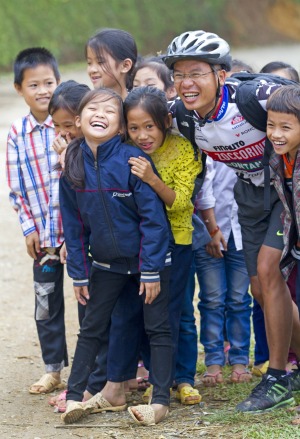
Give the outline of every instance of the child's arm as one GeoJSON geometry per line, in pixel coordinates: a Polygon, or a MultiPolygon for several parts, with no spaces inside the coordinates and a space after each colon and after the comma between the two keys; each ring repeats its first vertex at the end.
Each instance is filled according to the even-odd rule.
{"type": "Polygon", "coordinates": [[[176,193],[161,180],[158,175],[154,173],[152,166],[150,162],[147,158],[141,156],[137,158],[135,157],[130,157],[129,163],[131,166],[131,172],[138,177],[143,181],[151,186],[151,187],[158,195],[167,206],[171,208],[173,204],[176,197],[176,193]]]}
{"type": "Polygon", "coordinates": [[[199,213],[202,219],[205,224],[208,231],[211,236],[211,240],[206,246],[206,250],[212,257],[219,258],[223,258],[223,254],[221,250],[221,243],[224,250],[227,251],[227,244],[221,231],[218,227],[214,211],[214,207],[216,203],[216,199],[214,195],[213,185],[213,181],[215,177],[216,173],[215,165],[211,159],[207,157],[206,166],[206,172],[203,184],[201,189],[196,196],[195,202],[195,206],[199,213]]]}
{"type": "MultiPolygon", "coordinates": [[[[80,288],[88,286],[89,282],[89,278],[90,262],[88,257],[89,243],[89,239],[90,233],[84,225],[77,203],[76,191],[70,186],[65,177],[60,178],[59,196],[60,206],[62,217],[65,240],[67,252],[67,270],[69,275],[73,280],[73,285],[80,288]]],[[[77,298],[80,294],[79,290],[74,288],[74,289],[77,298]]],[[[83,296],[86,297],[86,293],[84,292],[83,296]]]]}
{"type": "Polygon", "coordinates": [[[164,177],[159,178],[154,172],[150,164],[145,163],[147,159],[143,157],[135,158],[130,158],[129,164],[133,166],[132,172],[138,176],[144,181],[148,183],[164,202],[168,210],[176,211],[177,210],[182,210],[191,205],[191,200],[197,175],[201,172],[202,166],[201,161],[195,161],[193,147],[189,141],[179,136],[172,136],[170,142],[169,148],[173,148],[179,152],[171,158],[168,164],[169,171],[167,177],[172,179],[172,188],[168,186],[163,180],[164,177]]]}
{"type": "MultiPolygon", "coordinates": [[[[27,194],[27,190],[23,176],[16,136],[15,137],[13,129],[12,127],[8,135],[6,157],[6,173],[8,185],[10,189],[9,198],[13,209],[17,212],[21,226],[23,234],[26,237],[37,233],[27,194]]],[[[30,241],[37,236],[35,235],[28,239],[30,241]]],[[[31,243],[29,247],[33,248],[31,243]]],[[[28,251],[29,254],[33,252],[28,251]]],[[[27,244],[27,238],[25,243],[27,244]]]]}
{"type": "Polygon", "coordinates": [[[141,248],[139,256],[140,261],[141,281],[141,286],[140,288],[141,294],[146,293],[147,303],[151,303],[160,292],[160,279],[159,272],[165,268],[166,255],[169,249],[170,231],[163,203],[150,186],[137,177],[131,174],[130,183],[140,218],[141,248]]]}

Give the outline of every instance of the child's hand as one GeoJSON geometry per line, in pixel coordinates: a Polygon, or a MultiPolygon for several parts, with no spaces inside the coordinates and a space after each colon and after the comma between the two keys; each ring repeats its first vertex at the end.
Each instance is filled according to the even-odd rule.
{"type": "Polygon", "coordinates": [[[226,242],[222,233],[220,229],[206,246],[206,252],[211,256],[217,258],[222,258],[224,257],[221,249],[220,244],[222,244],[224,251],[227,251],[227,242],[226,242]]]}
{"type": "Polygon", "coordinates": [[[140,285],[139,295],[142,295],[144,292],[146,295],[145,300],[145,304],[151,304],[159,294],[160,292],[160,282],[156,282],[148,283],[141,282],[140,285]]]}
{"type": "Polygon", "coordinates": [[[54,141],[52,145],[53,149],[60,155],[67,147],[71,140],[69,135],[67,132],[66,139],[59,134],[57,136],[54,141]]]}
{"type": "Polygon", "coordinates": [[[27,248],[27,252],[29,256],[36,260],[37,259],[37,255],[40,251],[40,248],[39,235],[36,231],[26,236],[25,240],[27,248]]]}
{"type": "Polygon", "coordinates": [[[89,299],[88,287],[86,286],[73,286],[74,291],[75,295],[76,298],[79,303],[85,306],[87,303],[87,302],[89,299]]]}
{"type": "Polygon", "coordinates": [[[143,181],[149,184],[151,184],[151,183],[156,176],[154,172],[153,171],[151,163],[144,157],[139,156],[141,157],[135,158],[137,157],[131,157],[128,162],[131,166],[131,172],[138,177],[143,181]]]}
{"type": "Polygon", "coordinates": [[[64,243],[61,248],[59,253],[60,257],[60,261],[62,264],[66,264],[67,254],[66,244],[64,243]]]}

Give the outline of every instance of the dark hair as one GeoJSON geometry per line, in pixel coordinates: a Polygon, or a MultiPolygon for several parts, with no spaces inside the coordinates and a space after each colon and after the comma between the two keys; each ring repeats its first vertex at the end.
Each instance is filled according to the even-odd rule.
{"type": "Polygon", "coordinates": [[[271,110],[270,111],[295,115],[300,123],[300,85],[289,85],[283,86],[273,92],[269,97],[267,101],[266,106],[267,111],[271,110]]]}
{"type": "Polygon", "coordinates": [[[107,74],[114,78],[114,77],[105,59],[104,51],[111,55],[114,60],[119,63],[128,58],[132,60],[132,66],[127,74],[126,83],[128,87],[130,84],[130,77],[138,56],[137,51],[137,47],[134,39],[131,34],[123,30],[110,28],[105,28],[100,31],[91,37],[88,41],[85,48],[85,56],[87,59],[87,49],[91,48],[97,57],[101,61],[107,74]]]}
{"type": "MultiPolygon", "coordinates": [[[[77,138],[72,140],[68,146],[65,159],[65,165],[64,174],[71,184],[76,187],[83,188],[85,187],[85,179],[83,159],[81,145],[83,138],[77,138]]],[[[91,101],[97,97],[103,97],[102,102],[105,102],[113,99],[117,101],[119,109],[120,123],[120,129],[121,133],[125,133],[125,123],[123,111],[123,104],[121,96],[112,90],[107,88],[99,88],[97,89],[88,91],[83,97],[79,105],[77,113],[80,116],[83,110],[91,101]]]]}
{"type": "Polygon", "coordinates": [[[232,59],[230,72],[242,72],[254,73],[254,71],[252,67],[243,61],[238,59],[232,59]]]}
{"type": "Polygon", "coordinates": [[[164,61],[156,61],[145,59],[143,60],[137,64],[133,71],[132,76],[132,81],[134,81],[134,79],[138,71],[144,68],[149,68],[155,72],[160,80],[164,83],[164,90],[165,92],[170,88],[174,86],[174,83],[172,79],[172,73],[170,69],[162,62],[164,61]]]}
{"type": "Polygon", "coordinates": [[[73,80],[67,80],[69,81],[62,82],[55,90],[53,94],[49,103],[48,110],[51,117],[58,109],[63,109],[75,116],[78,112],[78,108],[81,101],[83,97],[90,89],[86,84],[80,84],[73,80]]]}
{"type": "Polygon", "coordinates": [[[124,113],[126,122],[127,124],[127,115],[130,110],[139,106],[146,112],[150,115],[158,129],[162,132],[164,138],[169,131],[169,127],[165,124],[169,114],[166,95],[163,91],[151,86],[145,86],[141,87],[135,88],[129,93],[124,102],[124,113]]]}
{"type": "Polygon", "coordinates": [[[262,73],[268,73],[275,74],[279,70],[285,70],[289,76],[289,79],[299,82],[299,75],[296,69],[291,65],[284,62],[278,61],[268,62],[265,66],[264,65],[260,71],[262,73]]]}
{"type": "Polygon", "coordinates": [[[35,68],[40,65],[49,65],[52,69],[57,82],[60,80],[60,75],[57,62],[55,58],[50,51],[44,48],[40,47],[36,47],[23,50],[18,54],[14,62],[13,68],[14,70],[14,83],[21,87],[24,76],[24,70],[29,69],[35,68]]]}

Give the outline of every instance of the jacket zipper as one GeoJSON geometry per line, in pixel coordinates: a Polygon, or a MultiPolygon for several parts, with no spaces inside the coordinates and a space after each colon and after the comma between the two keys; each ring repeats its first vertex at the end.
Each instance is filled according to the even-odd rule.
{"type": "MultiPolygon", "coordinates": [[[[107,223],[108,224],[111,236],[116,253],[120,257],[118,249],[113,232],[113,230],[111,224],[111,218],[106,205],[105,199],[103,193],[101,189],[101,181],[100,170],[98,167],[98,163],[97,159],[94,161],[94,165],[97,177],[98,188],[98,192],[100,196],[104,210],[105,215],[107,223]]],[[[97,156],[98,158],[98,150],[97,152],[97,156]]]]}

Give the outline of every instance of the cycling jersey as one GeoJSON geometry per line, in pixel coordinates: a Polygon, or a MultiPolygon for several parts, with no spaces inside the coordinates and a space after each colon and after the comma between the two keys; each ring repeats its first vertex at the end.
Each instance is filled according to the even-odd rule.
{"type": "MultiPolygon", "coordinates": [[[[196,111],[194,111],[195,133],[195,140],[198,147],[214,160],[222,162],[232,168],[236,173],[239,178],[248,183],[252,183],[256,186],[263,186],[264,178],[264,174],[262,161],[266,137],[266,133],[258,130],[251,125],[241,114],[235,101],[236,85],[232,84],[226,84],[222,89],[222,96],[219,104],[214,116],[201,127],[201,119],[196,111]]],[[[261,106],[265,109],[267,99],[271,93],[281,86],[276,84],[262,84],[257,90],[257,98],[261,106]]],[[[171,103],[170,110],[174,118],[173,123],[174,128],[177,128],[176,115],[176,103],[180,98],[171,103]]]]}

